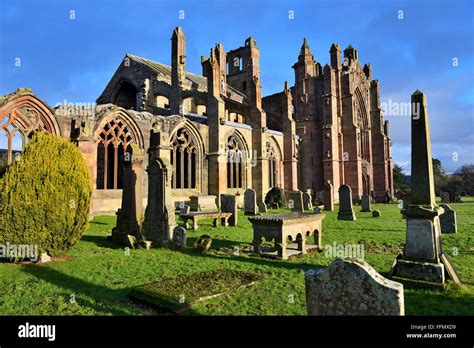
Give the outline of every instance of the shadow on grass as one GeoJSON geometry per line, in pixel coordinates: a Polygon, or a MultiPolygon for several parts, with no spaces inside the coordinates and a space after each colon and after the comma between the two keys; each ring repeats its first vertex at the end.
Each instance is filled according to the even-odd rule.
{"type": "MultiPolygon", "coordinates": [[[[82,307],[86,307],[91,308],[99,314],[110,315],[131,315],[118,307],[132,304],[136,306],[140,305],[152,309],[158,315],[174,315],[176,314],[151,306],[147,306],[143,303],[137,303],[137,301],[132,301],[128,298],[128,294],[134,288],[126,288],[114,290],[105,286],[91,283],[78,278],[67,275],[46,266],[31,266],[22,268],[22,272],[29,274],[37,279],[42,280],[55,285],[59,287],[67,293],[78,295],[76,296],[78,304],[82,307]],[[81,295],[95,299],[98,303],[84,299],[81,295]]],[[[185,315],[201,315],[190,309],[184,312],[185,315]]]]}
{"type": "Polygon", "coordinates": [[[98,221],[93,220],[88,223],[91,225],[110,225],[110,223],[98,221]]]}
{"type": "MultiPolygon", "coordinates": [[[[306,271],[310,269],[325,267],[327,265],[311,263],[313,264],[308,264],[292,262],[287,260],[281,260],[262,257],[251,255],[245,255],[247,256],[228,254],[224,255],[220,255],[212,253],[203,253],[197,250],[191,248],[187,248],[181,252],[187,255],[198,257],[207,258],[222,259],[246,263],[250,263],[257,266],[266,267],[271,266],[271,267],[287,269],[288,270],[297,270],[306,271]]],[[[235,246],[237,244],[235,242],[231,245],[235,246]]],[[[214,245],[214,239],[213,241],[213,247],[214,245]]]]}
{"type": "Polygon", "coordinates": [[[113,243],[113,242],[106,239],[106,237],[98,235],[84,235],[81,237],[81,241],[84,241],[93,243],[100,247],[108,248],[113,249],[124,249],[121,245],[113,243]]]}

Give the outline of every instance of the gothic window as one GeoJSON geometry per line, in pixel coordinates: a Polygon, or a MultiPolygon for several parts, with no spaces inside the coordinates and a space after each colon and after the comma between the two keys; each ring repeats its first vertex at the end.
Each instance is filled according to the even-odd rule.
{"type": "Polygon", "coordinates": [[[124,121],[120,118],[114,117],[109,120],[102,129],[98,137],[97,152],[97,176],[96,185],[97,189],[123,189],[123,164],[125,152],[132,154],[132,152],[130,144],[135,142],[132,134],[124,121]]]}
{"type": "Polygon", "coordinates": [[[39,120],[40,116],[35,110],[23,107],[15,109],[2,118],[0,115],[0,166],[10,164],[15,160],[16,156],[21,152],[28,141],[33,135],[35,130],[46,130],[39,120]]]}
{"type": "Polygon", "coordinates": [[[196,189],[197,157],[197,147],[194,139],[186,128],[181,128],[176,132],[175,132],[171,139],[171,163],[173,167],[172,186],[173,189],[196,189]]]}
{"type": "Polygon", "coordinates": [[[228,139],[226,146],[227,162],[227,188],[243,188],[243,176],[244,172],[243,167],[243,150],[241,145],[235,136],[231,135],[228,139]]]}
{"type": "Polygon", "coordinates": [[[277,158],[276,153],[274,148],[271,144],[269,140],[266,144],[266,156],[268,160],[268,177],[269,187],[272,188],[276,186],[278,186],[277,179],[278,166],[277,165],[277,158]]]}

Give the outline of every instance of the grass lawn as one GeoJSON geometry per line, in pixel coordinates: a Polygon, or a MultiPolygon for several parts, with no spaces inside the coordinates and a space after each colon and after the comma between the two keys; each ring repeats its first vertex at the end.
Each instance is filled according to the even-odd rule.
{"type": "MultiPolygon", "coordinates": [[[[162,313],[129,300],[128,293],[135,287],[154,282],[166,277],[186,276],[198,272],[221,269],[254,271],[264,278],[248,287],[197,304],[190,313],[196,315],[306,315],[304,273],[308,269],[327,265],[334,259],[325,257],[324,253],[314,253],[286,261],[265,259],[242,253],[236,255],[225,251],[231,248],[248,246],[252,240],[252,228],[246,217],[241,213],[238,227],[211,227],[212,220],[201,221],[199,230],[188,232],[188,246],[192,245],[201,234],[210,234],[213,239],[211,250],[208,254],[200,254],[189,248],[183,252],[163,249],[143,250],[130,250],[128,256],[124,249],[105,240],[115,223],[115,216],[97,216],[90,224],[89,229],[65,260],[38,265],[0,264],[0,315],[164,315],[162,313]]],[[[474,198],[464,198],[465,203],[451,205],[457,213],[458,223],[458,233],[449,235],[443,234],[444,250],[449,256],[460,274],[464,284],[459,287],[449,284],[446,290],[416,288],[405,286],[405,309],[407,315],[474,315],[474,198]]],[[[365,260],[383,275],[387,274],[405,239],[405,223],[396,205],[374,204],[373,208],[382,211],[382,218],[372,218],[371,213],[360,213],[360,206],[354,206],[358,221],[337,221],[337,211],[327,212],[323,225],[323,243],[365,243],[365,260]]]]}

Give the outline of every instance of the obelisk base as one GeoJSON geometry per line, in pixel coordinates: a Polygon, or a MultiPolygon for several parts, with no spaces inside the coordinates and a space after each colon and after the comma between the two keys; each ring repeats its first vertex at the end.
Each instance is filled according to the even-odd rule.
{"type": "Polygon", "coordinates": [[[398,259],[396,264],[392,273],[394,276],[408,279],[441,283],[445,283],[445,268],[440,258],[442,253],[440,232],[441,232],[438,210],[430,210],[421,208],[409,207],[407,214],[407,226],[406,243],[402,257],[398,259]],[[416,210],[416,214],[410,214],[410,211],[416,210]]]}

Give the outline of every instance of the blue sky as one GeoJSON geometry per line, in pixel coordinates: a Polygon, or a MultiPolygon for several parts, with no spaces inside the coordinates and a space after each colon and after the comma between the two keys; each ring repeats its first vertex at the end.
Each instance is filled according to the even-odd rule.
{"type": "MultiPolygon", "coordinates": [[[[228,50],[242,46],[247,37],[254,36],[260,49],[262,82],[264,96],[281,91],[285,80],[294,83],[294,74],[291,67],[296,61],[304,36],[308,41],[317,61],[324,65],[329,62],[329,48],[332,43],[339,43],[344,50],[350,43],[358,50],[361,63],[371,62],[373,69],[373,78],[381,80],[381,102],[398,104],[409,102],[411,94],[418,88],[427,95],[431,129],[433,155],[441,160],[446,170],[452,172],[463,164],[474,162],[474,1],[379,1],[375,0],[347,1],[194,1],[62,0],[1,0],[0,8],[0,95],[12,92],[18,87],[31,87],[38,96],[53,106],[66,100],[70,102],[94,102],[108,82],[126,52],[152,59],[166,64],[170,63],[170,39],[173,27],[181,25],[187,37],[187,70],[201,74],[200,56],[209,56],[209,49],[219,42],[228,50]],[[15,66],[18,57],[22,66],[15,66]],[[76,19],[70,19],[72,11],[76,19]],[[290,19],[290,10],[295,18],[290,19]]],[[[396,115],[393,111],[384,118],[390,120],[394,161],[410,172],[410,117],[396,115]]]]}

